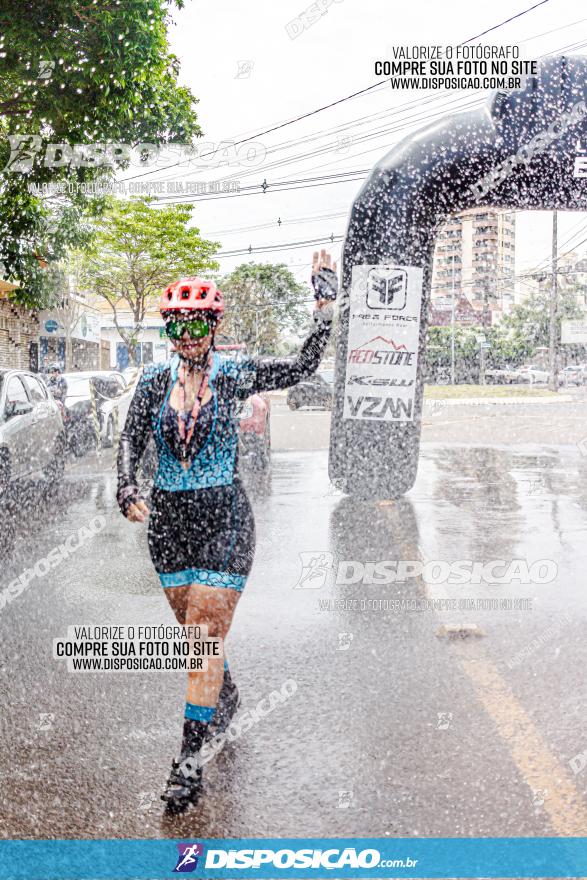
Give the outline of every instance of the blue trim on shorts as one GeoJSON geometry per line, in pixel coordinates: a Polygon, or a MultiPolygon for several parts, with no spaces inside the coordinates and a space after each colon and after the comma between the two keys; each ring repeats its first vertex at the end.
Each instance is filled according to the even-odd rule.
{"type": "Polygon", "coordinates": [[[205,569],[191,568],[177,572],[169,573],[159,573],[160,582],[163,588],[182,586],[188,585],[194,583],[199,583],[208,586],[229,588],[240,592],[245,588],[247,576],[222,572],[213,571],[205,569]]]}

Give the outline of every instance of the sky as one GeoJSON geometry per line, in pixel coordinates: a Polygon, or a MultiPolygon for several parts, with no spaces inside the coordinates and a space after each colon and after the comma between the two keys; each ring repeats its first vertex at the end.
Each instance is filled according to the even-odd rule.
{"type": "MultiPolygon", "coordinates": [[[[374,61],[390,57],[391,45],[439,45],[460,43],[532,6],[536,0],[495,0],[490,4],[417,0],[402,4],[376,0],[331,0],[324,15],[304,30],[299,24],[300,13],[308,7],[304,0],[218,0],[214,3],[187,0],[183,10],[175,11],[169,41],[181,64],[180,80],[199,97],[198,114],[206,143],[232,142],[254,135],[378,83],[377,88],[276,131],[259,135],[253,163],[203,169],[183,168],[153,171],[151,178],[202,181],[231,177],[240,181],[241,187],[268,182],[268,192],[217,198],[191,196],[196,205],[194,221],[205,236],[221,242],[223,251],[305,242],[344,234],[347,215],[366,171],[397,142],[434,119],[484,100],[488,95],[469,92],[394,92],[383,78],[374,76],[374,61]],[[310,180],[304,189],[271,192],[271,186],[282,181],[306,179],[356,170],[355,179],[321,186],[310,180]],[[298,37],[290,37],[296,19],[298,37]]],[[[587,20],[576,0],[551,0],[484,37],[485,42],[520,45],[524,57],[533,58],[579,44],[575,54],[587,52],[587,20]]],[[[520,212],[517,217],[516,273],[549,259],[551,218],[546,212],[520,212]]],[[[267,253],[218,257],[224,272],[247,260],[287,263],[300,281],[308,281],[314,243],[267,253]]],[[[587,236],[587,217],[569,213],[559,216],[559,241],[563,252],[587,236]]],[[[341,253],[340,242],[329,246],[335,257],[341,253]]]]}

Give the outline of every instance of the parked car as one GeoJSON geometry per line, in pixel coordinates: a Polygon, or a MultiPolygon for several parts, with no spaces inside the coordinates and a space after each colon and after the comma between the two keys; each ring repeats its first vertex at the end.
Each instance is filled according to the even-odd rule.
{"type": "Polygon", "coordinates": [[[524,365],[517,370],[523,380],[529,381],[532,384],[547,384],[549,380],[549,373],[546,371],[534,365],[524,365]]]}
{"type": "MultiPolygon", "coordinates": [[[[242,403],[239,410],[239,465],[246,470],[255,472],[263,478],[268,478],[270,473],[271,453],[270,408],[270,397],[264,393],[251,395],[247,400],[242,403]]],[[[246,347],[244,343],[239,343],[227,337],[220,337],[215,346],[220,355],[233,358],[244,357],[246,353],[246,347]]]]}
{"type": "Polygon", "coordinates": [[[254,394],[241,405],[239,412],[239,460],[245,468],[266,474],[270,468],[271,441],[270,426],[270,400],[267,394],[254,394]]]}
{"type": "Polygon", "coordinates": [[[64,404],[67,414],[68,443],[75,456],[82,456],[96,443],[95,430],[92,411],[92,399],[90,381],[93,385],[99,422],[100,438],[102,447],[110,447],[114,445],[116,431],[124,424],[132,396],[132,391],[121,373],[114,371],[90,371],[64,374],[68,386],[64,404]]]}
{"type": "Polygon", "coordinates": [[[562,385],[575,385],[580,386],[587,383],[587,368],[585,364],[575,364],[571,365],[567,365],[559,374],[562,385]]]}
{"type": "Polygon", "coordinates": [[[65,463],[66,441],[64,425],[58,405],[39,376],[25,371],[0,369],[0,494],[5,491],[13,484],[24,478],[42,476],[52,484],[61,480],[65,463]]]}
{"type": "Polygon", "coordinates": [[[514,384],[519,383],[522,381],[528,381],[528,379],[522,376],[518,370],[506,365],[505,367],[496,369],[489,369],[485,371],[485,379],[488,384],[514,384]]]}
{"type": "Polygon", "coordinates": [[[317,407],[325,409],[332,409],[334,382],[334,370],[320,370],[288,389],[287,398],[287,403],[290,409],[295,410],[305,406],[317,407]]]}

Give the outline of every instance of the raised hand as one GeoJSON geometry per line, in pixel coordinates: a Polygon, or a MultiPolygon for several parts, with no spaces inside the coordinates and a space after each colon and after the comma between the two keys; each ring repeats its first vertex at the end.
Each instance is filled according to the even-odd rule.
{"type": "Polygon", "coordinates": [[[318,309],[322,309],[336,299],[338,294],[338,281],[336,273],[337,266],[336,261],[332,262],[330,254],[323,248],[320,252],[315,251],[313,255],[312,266],[312,285],[314,289],[314,294],[317,301],[316,306],[318,309]]]}

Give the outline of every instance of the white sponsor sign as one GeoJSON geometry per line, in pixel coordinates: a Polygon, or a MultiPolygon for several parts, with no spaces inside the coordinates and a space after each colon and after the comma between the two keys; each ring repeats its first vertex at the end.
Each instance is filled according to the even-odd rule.
{"type": "Polygon", "coordinates": [[[561,321],[561,342],[564,344],[587,344],[587,320],[583,319],[578,319],[574,320],[566,319],[561,321]]]}
{"type": "MultiPolygon", "coordinates": [[[[71,330],[71,338],[95,343],[99,343],[101,338],[101,318],[99,314],[84,310],[79,316],[71,330]]],[[[57,309],[53,311],[43,311],[39,312],[40,335],[62,338],[67,336],[65,323],[61,310],[57,309]]]]}
{"type": "Polygon", "coordinates": [[[388,421],[413,421],[417,370],[423,274],[423,268],[389,265],[372,266],[360,265],[353,267],[350,297],[350,314],[343,418],[388,421]]]}

